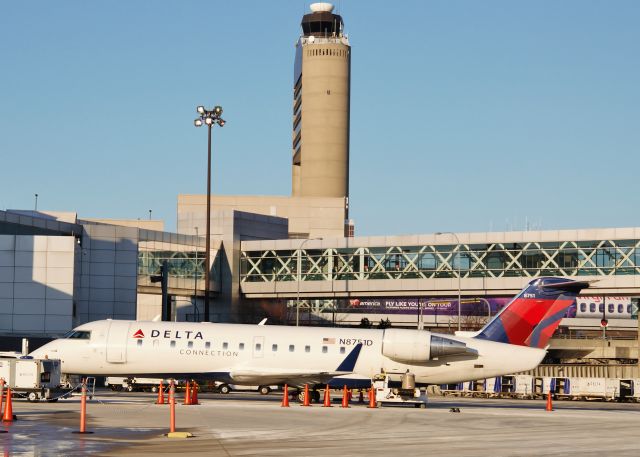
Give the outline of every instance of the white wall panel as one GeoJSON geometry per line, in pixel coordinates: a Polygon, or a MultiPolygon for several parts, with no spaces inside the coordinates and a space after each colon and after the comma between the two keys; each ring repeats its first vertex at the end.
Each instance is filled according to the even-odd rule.
{"type": "Polygon", "coordinates": [[[9,332],[12,330],[13,320],[13,315],[11,314],[4,314],[0,312],[0,331],[5,332],[9,332]]]}
{"type": "Polygon", "coordinates": [[[60,284],[73,284],[73,275],[74,271],[73,268],[47,268],[47,285],[60,284]]]}
{"type": "Polygon", "coordinates": [[[13,312],[13,299],[11,298],[0,298],[0,314],[9,314],[13,312]]]}
{"type": "Polygon", "coordinates": [[[14,283],[14,298],[41,299],[45,299],[45,284],[35,283],[14,283]]]}
{"type": "Polygon", "coordinates": [[[0,251],[0,267],[6,266],[10,267],[14,266],[15,251],[0,251]]]}
{"type": "Polygon", "coordinates": [[[71,316],[47,316],[45,322],[45,333],[65,333],[70,330],[73,326],[73,320],[71,316]]]}
{"type": "Polygon", "coordinates": [[[8,298],[12,299],[14,295],[14,284],[12,283],[0,283],[0,298],[8,298]]]}
{"type": "Polygon", "coordinates": [[[15,236],[13,235],[0,235],[0,251],[13,251],[15,248],[15,236]]]}
{"type": "Polygon", "coordinates": [[[46,295],[45,297],[47,300],[52,299],[56,300],[61,299],[69,299],[73,298],[73,284],[56,284],[52,285],[48,285],[46,289],[46,295]]]}
{"type": "Polygon", "coordinates": [[[9,283],[14,281],[14,267],[2,266],[0,266],[0,283],[5,282],[9,283]]]}
{"type": "Polygon", "coordinates": [[[18,266],[30,267],[39,268],[46,268],[46,252],[19,251],[15,251],[15,265],[18,266]]]}
{"type": "Polygon", "coordinates": [[[45,268],[19,267],[15,267],[15,283],[28,283],[35,282],[45,284],[47,280],[47,269],[45,268]]]}
{"type": "Polygon", "coordinates": [[[46,264],[48,268],[53,268],[62,267],[73,268],[74,264],[74,250],[64,252],[47,252],[46,257],[46,264]]]}
{"type": "Polygon", "coordinates": [[[46,310],[47,319],[51,315],[61,315],[72,316],[73,310],[73,300],[69,298],[65,300],[46,300],[46,310]]]}
{"type": "Polygon", "coordinates": [[[52,252],[73,252],[75,247],[76,241],[75,237],[69,236],[53,236],[48,238],[47,251],[51,253],[52,252]]]}
{"type": "Polygon", "coordinates": [[[98,263],[109,263],[113,264],[115,262],[116,254],[116,250],[101,250],[91,250],[91,257],[90,261],[98,263]]]}
{"type": "Polygon", "coordinates": [[[26,332],[43,333],[45,328],[44,323],[46,317],[42,314],[43,315],[13,315],[13,332],[26,332]]]}
{"type": "Polygon", "coordinates": [[[22,315],[45,314],[45,300],[41,299],[15,298],[14,301],[14,314],[18,315],[22,315]]]}

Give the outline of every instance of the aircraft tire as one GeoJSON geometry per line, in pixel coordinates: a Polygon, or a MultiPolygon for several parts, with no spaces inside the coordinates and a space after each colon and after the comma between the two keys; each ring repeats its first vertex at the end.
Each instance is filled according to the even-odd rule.
{"type": "Polygon", "coordinates": [[[271,389],[267,386],[260,386],[259,389],[260,394],[262,395],[266,395],[270,393],[271,391],[271,389]]]}

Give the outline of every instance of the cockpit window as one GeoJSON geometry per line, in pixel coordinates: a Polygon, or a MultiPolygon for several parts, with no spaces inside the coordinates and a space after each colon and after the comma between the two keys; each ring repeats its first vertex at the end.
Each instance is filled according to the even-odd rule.
{"type": "Polygon", "coordinates": [[[64,338],[69,339],[83,339],[87,340],[91,338],[90,337],[91,332],[89,331],[77,331],[73,330],[64,335],[64,338]]]}

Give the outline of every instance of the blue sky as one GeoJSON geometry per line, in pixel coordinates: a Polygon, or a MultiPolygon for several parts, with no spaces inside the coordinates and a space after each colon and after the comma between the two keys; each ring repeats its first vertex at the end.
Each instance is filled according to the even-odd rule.
{"type": "MultiPolygon", "coordinates": [[[[359,235],[501,230],[530,228],[534,229],[639,226],[640,121],[640,1],[443,1],[364,2],[343,0],[337,3],[352,44],[351,211],[359,235]]],[[[228,124],[214,133],[213,193],[234,194],[289,195],[292,66],[300,19],[310,2],[296,1],[3,2],[0,13],[0,208],[32,209],[37,192],[40,209],[77,211],[83,217],[147,218],[149,208],[175,230],[177,194],[206,192],[206,130],[193,128],[196,104],[223,105],[228,124]]]]}

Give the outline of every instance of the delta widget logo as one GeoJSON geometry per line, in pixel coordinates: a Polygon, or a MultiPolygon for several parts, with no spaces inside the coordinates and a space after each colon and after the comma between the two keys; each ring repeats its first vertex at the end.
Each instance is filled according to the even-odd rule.
{"type": "Polygon", "coordinates": [[[133,338],[138,339],[144,338],[145,336],[142,330],[140,329],[139,329],[134,333],[133,338]]]}

